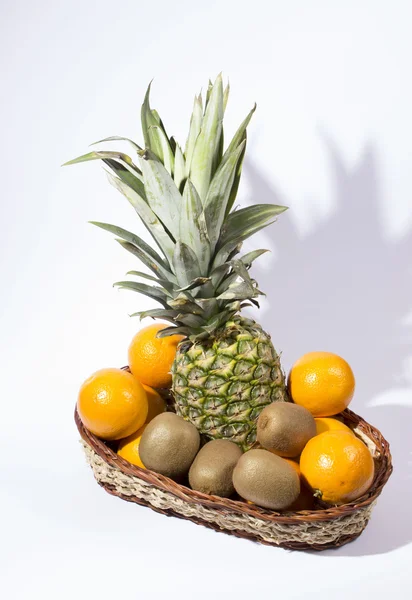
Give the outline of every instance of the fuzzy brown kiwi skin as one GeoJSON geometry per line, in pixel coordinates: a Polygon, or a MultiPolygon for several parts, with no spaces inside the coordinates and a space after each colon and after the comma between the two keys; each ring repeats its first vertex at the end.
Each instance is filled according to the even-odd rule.
{"type": "Polygon", "coordinates": [[[157,416],[146,426],[140,442],[139,453],[141,459],[146,468],[175,479],[180,479],[187,474],[200,446],[200,434],[194,425],[173,413],[167,412],[157,416]]]}
{"type": "Polygon", "coordinates": [[[242,498],[262,507],[275,510],[283,510],[289,507],[298,498],[300,491],[300,479],[297,473],[288,463],[278,456],[264,449],[254,449],[244,453],[237,463],[233,473],[233,483],[237,492],[242,498]]]}
{"type": "Polygon", "coordinates": [[[233,471],[239,459],[242,455],[242,451],[238,445],[228,440],[219,439],[210,441],[203,446],[197,455],[189,471],[189,483],[192,489],[196,490],[209,495],[214,495],[222,497],[229,497],[234,494],[235,490],[232,482],[233,471]]]}
{"type": "Polygon", "coordinates": [[[269,405],[263,409],[257,422],[257,438],[261,446],[280,456],[292,458],[299,455],[309,440],[316,435],[316,424],[313,416],[306,408],[292,403],[280,403],[276,402],[269,405]]]}

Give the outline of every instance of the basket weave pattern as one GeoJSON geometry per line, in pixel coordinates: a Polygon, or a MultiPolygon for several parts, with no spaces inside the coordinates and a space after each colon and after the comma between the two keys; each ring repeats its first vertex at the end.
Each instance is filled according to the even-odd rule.
{"type": "Polygon", "coordinates": [[[368,445],[375,459],[375,478],[371,489],[354,503],[309,511],[277,513],[241,501],[209,496],[183,486],[166,477],[130,464],[119,456],[84,427],[76,411],[75,418],[81,437],[87,460],[90,465],[99,484],[110,493],[128,501],[147,506],[160,513],[190,520],[213,529],[266,544],[296,549],[313,549],[318,550],[340,546],[358,537],[366,526],[377,498],[390,475],[392,466],[388,443],[378,431],[348,409],[342,415],[345,420],[368,445]]]}

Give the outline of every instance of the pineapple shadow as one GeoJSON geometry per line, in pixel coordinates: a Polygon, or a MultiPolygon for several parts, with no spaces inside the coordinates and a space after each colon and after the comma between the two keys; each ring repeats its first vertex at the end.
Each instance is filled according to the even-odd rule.
{"type": "MultiPolygon", "coordinates": [[[[356,376],[357,386],[351,408],[381,430],[390,443],[394,466],[394,472],[379,498],[367,528],[356,541],[339,549],[322,552],[320,556],[355,556],[385,553],[412,542],[412,521],[410,517],[409,500],[412,496],[412,438],[411,433],[412,407],[399,404],[384,404],[388,391],[404,391],[408,384],[403,375],[406,361],[412,352],[407,340],[411,327],[402,323],[411,307],[412,275],[410,261],[412,254],[412,231],[394,243],[385,240],[379,218],[381,198],[377,152],[370,144],[355,167],[347,168],[335,144],[328,137],[323,137],[334,186],[335,212],[323,221],[307,236],[301,239],[287,211],[270,230],[277,256],[268,258],[264,267],[256,261],[252,272],[267,296],[266,308],[260,311],[259,320],[272,337],[276,348],[282,352],[282,362],[286,372],[300,355],[311,350],[326,350],[342,355],[352,366],[356,376]],[[378,406],[375,398],[381,395],[378,406]]],[[[252,163],[246,162],[244,168],[255,202],[288,205],[288,201],[262,175],[252,163]]]]}

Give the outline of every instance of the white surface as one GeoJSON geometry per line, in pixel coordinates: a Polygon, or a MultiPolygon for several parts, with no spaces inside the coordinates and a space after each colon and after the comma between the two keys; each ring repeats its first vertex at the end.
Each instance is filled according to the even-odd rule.
{"type": "Polygon", "coordinates": [[[2,382],[0,512],[2,519],[0,574],[2,598],[13,599],[214,598],[368,598],[410,598],[411,537],[411,378],[410,374],[412,209],[411,156],[410,3],[406,1],[218,2],[65,2],[51,1],[1,3],[1,161],[2,169],[1,302],[2,382]],[[108,185],[96,164],[60,169],[59,164],[86,151],[88,143],[113,134],[139,137],[139,108],[148,81],[154,76],[153,102],[178,138],[185,136],[193,94],[220,70],[230,76],[232,91],[227,120],[232,131],[256,99],[259,108],[250,128],[248,162],[239,199],[286,202],[292,209],[257,241],[276,251],[253,271],[267,295],[259,317],[283,352],[285,369],[306,350],[325,349],[343,354],[354,367],[358,384],[353,408],[380,427],[392,443],[395,471],[375,510],[370,524],[359,540],[339,550],[318,554],[285,552],[225,536],[112,498],[97,487],[81,454],[72,414],[79,384],[98,367],[125,364],[127,344],[138,324],[126,315],[141,306],[137,295],[115,292],[110,285],[136,264],[108,235],[86,224],[91,219],[113,222],[142,232],[132,210],[108,185]]]}

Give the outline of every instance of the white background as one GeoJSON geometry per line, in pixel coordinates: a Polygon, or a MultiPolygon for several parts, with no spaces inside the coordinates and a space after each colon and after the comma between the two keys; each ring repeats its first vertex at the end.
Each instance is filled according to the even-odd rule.
{"type": "Polygon", "coordinates": [[[410,3],[406,0],[286,1],[135,2],[14,0],[1,2],[1,268],[1,444],[0,511],[2,526],[0,549],[0,594],[6,599],[221,598],[408,598],[412,541],[411,496],[411,309],[412,203],[411,154],[412,118],[410,3]],[[358,389],[352,407],[380,428],[392,444],[395,472],[380,499],[368,528],[356,543],[322,554],[287,552],[216,533],[112,498],[98,487],[83,459],[72,415],[79,385],[94,369],[125,364],[127,344],[139,324],[127,315],[142,307],[141,300],[130,292],[116,292],[110,285],[137,264],[105,233],[87,224],[88,219],[108,221],[143,233],[131,208],[108,184],[96,163],[61,169],[59,164],[86,151],[89,143],[109,135],[126,135],[140,140],[139,111],[145,88],[153,76],[153,102],[171,131],[184,141],[194,94],[220,71],[230,78],[232,89],[226,124],[230,133],[256,100],[259,106],[249,130],[248,156],[239,201],[287,203],[291,210],[255,241],[273,250],[253,272],[268,295],[257,317],[270,332],[287,369],[305,351],[323,349],[340,353],[354,366],[358,389]]]}

